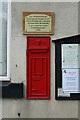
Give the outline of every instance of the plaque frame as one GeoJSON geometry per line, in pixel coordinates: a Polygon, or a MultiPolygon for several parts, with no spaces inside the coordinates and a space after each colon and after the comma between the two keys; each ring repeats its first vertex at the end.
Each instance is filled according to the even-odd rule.
{"type": "Polygon", "coordinates": [[[27,35],[30,34],[28,35],[35,34],[40,34],[38,35],[42,34],[46,34],[44,35],[50,34],[54,34],[54,16],[55,16],[54,12],[23,12],[23,19],[22,17],[23,25],[23,35],[27,35]],[[25,31],[25,17],[31,14],[43,14],[47,15],[51,17],[51,31],[49,32],[36,32],[38,31],[34,32],[29,32],[25,31]]]}

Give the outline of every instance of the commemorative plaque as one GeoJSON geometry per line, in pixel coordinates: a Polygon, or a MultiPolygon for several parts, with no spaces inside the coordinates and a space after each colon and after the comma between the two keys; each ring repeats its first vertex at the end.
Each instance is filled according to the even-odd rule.
{"type": "Polygon", "coordinates": [[[54,13],[52,12],[23,12],[23,34],[54,34],[54,13]]]}

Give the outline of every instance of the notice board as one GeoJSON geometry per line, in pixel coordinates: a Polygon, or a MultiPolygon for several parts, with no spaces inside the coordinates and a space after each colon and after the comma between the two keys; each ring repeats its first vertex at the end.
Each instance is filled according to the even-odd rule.
{"type": "Polygon", "coordinates": [[[80,35],[75,35],[77,36],[73,36],[65,38],[59,39],[54,41],[53,39],[53,41],[55,44],[55,85],[56,83],[55,88],[55,99],[58,100],[80,100],[80,35]]]}

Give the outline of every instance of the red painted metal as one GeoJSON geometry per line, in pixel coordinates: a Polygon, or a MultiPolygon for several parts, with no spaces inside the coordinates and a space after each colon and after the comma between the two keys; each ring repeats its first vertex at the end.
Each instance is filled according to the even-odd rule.
{"type": "Polygon", "coordinates": [[[26,94],[28,95],[26,95],[28,99],[50,99],[50,37],[29,37],[28,35],[27,40],[27,50],[26,54],[27,60],[27,89],[25,90],[27,90],[26,94]]]}

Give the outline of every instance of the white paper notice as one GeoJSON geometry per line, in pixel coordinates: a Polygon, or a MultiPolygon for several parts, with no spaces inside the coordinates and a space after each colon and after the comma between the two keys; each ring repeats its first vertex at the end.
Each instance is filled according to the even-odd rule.
{"type": "Polygon", "coordinates": [[[79,59],[78,62],[79,60],[78,64],[79,68],[80,68],[80,45],[79,43],[78,48],[79,59]]]}
{"type": "Polygon", "coordinates": [[[79,57],[78,48],[78,44],[62,44],[62,68],[78,68],[79,57]]]}
{"type": "Polygon", "coordinates": [[[64,92],[77,93],[79,92],[79,69],[62,69],[62,88],[64,92]]]}
{"type": "Polygon", "coordinates": [[[70,93],[66,92],[63,92],[62,88],[58,88],[58,97],[70,97],[70,93]]]}

